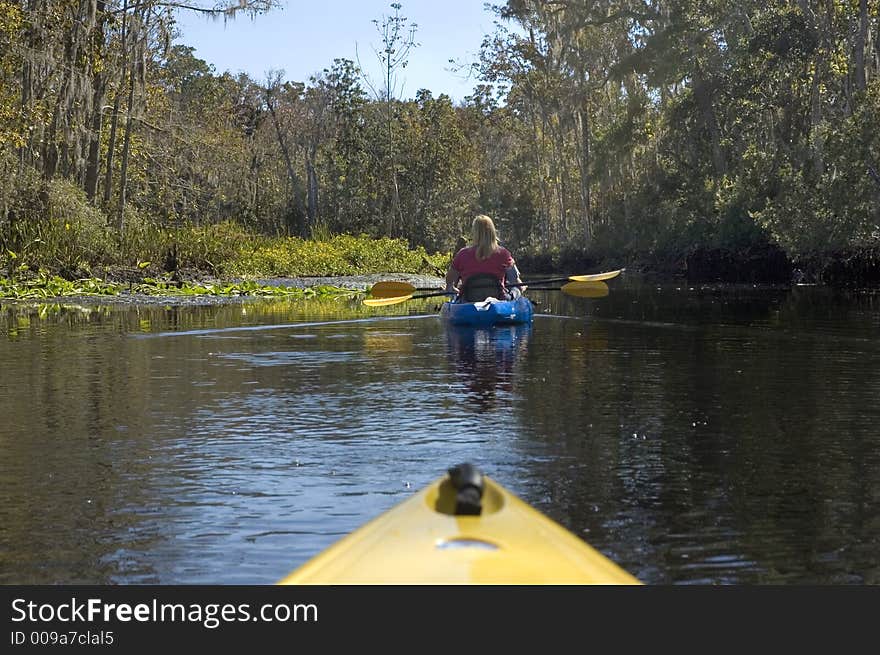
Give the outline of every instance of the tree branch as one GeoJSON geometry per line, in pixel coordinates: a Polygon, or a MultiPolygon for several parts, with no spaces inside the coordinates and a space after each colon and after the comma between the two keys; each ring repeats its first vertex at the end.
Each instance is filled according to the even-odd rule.
{"type": "MultiPolygon", "coordinates": [[[[218,8],[208,8],[184,3],[171,0],[166,0],[148,3],[150,7],[161,7],[175,9],[182,9],[201,13],[206,15],[219,17],[220,15],[233,16],[241,11],[245,11],[253,15],[265,12],[273,8],[278,6],[278,0],[249,0],[243,5],[238,2],[232,3],[231,0],[229,6],[218,8]]],[[[124,7],[118,9],[105,12],[109,14],[119,14],[128,10],[124,7]]]]}

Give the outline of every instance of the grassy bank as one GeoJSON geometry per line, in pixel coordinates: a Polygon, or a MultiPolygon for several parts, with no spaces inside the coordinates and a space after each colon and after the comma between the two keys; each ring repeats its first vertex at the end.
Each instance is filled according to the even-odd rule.
{"type": "Polygon", "coordinates": [[[108,225],[104,214],[81,202],[78,193],[54,183],[40,202],[46,210],[40,219],[13,215],[0,229],[0,297],[39,298],[72,295],[114,295],[123,291],[169,295],[310,295],[333,292],[328,288],[295,289],[261,286],[249,280],[277,277],[328,277],[380,273],[443,274],[449,261],[449,253],[428,253],[422,248],[410,248],[405,240],[329,234],[326,230],[315,229],[311,238],[262,236],[234,223],[173,228],[160,227],[132,216],[123,233],[108,225]]]}
{"type": "Polygon", "coordinates": [[[147,227],[131,228],[121,238],[107,228],[99,231],[86,229],[74,221],[59,225],[45,224],[27,239],[6,238],[0,258],[0,269],[9,279],[27,279],[38,273],[53,275],[70,280],[90,277],[112,279],[126,269],[143,272],[140,277],[158,277],[165,273],[188,271],[220,279],[236,277],[322,277],[389,272],[439,274],[449,261],[449,254],[429,254],[422,248],[410,249],[404,240],[363,236],[336,235],[315,239],[288,237],[268,237],[251,233],[238,226],[227,223],[205,227],[165,228],[147,227]]]}

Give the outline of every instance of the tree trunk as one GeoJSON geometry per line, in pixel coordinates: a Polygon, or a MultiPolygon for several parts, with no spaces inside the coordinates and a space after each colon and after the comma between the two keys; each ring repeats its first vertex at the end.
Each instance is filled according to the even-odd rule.
{"type": "Polygon", "coordinates": [[[866,44],[868,37],[868,28],[869,22],[868,13],[867,0],[860,0],[859,5],[859,26],[857,32],[855,46],[855,86],[858,91],[864,91],[867,86],[867,81],[865,60],[866,44]]]}
{"type": "Polygon", "coordinates": [[[309,154],[306,161],[307,175],[307,220],[308,224],[303,232],[307,233],[310,227],[316,225],[318,218],[318,183],[316,170],[314,165],[315,153],[313,149],[309,154]]]}
{"type": "Polygon", "coordinates": [[[120,174],[120,185],[117,224],[117,228],[121,234],[124,230],[124,214],[126,202],[127,184],[127,173],[130,150],[130,146],[131,134],[133,126],[133,112],[135,81],[135,72],[133,69],[129,72],[130,78],[129,85],[127,115],[124,135],[120,174]]]}
{"type": "MultiPolygon", "coordinates": [[[[293,201],[293,209],[296,215],[295,222],[299,224],[302,222],[302,218],[306,213],[299,191],[301,185],[298,177],[295,171],[289,148],[276,113],[272,95],[272,90],[268,84],[265,93],[266,103],[275,128],[276,134],[282,154],[284,158],[290,184],[293,201]]],[[[294,226],[294,232],[300,232],[300,225],[294,226]]],[[[288,225],[288,231],[290,231],[290,225],[288,225]]]]}
{"type": "Polygon", "coordinates": [[[77,78],[84,77],[81,52],[86,48],[94,27],[91,22],[92,16],[83,14],[84,6],[70,6],[63,11],[64,20],[71,19],[72,27],[63,36],[60,61],[54,63],[61,74],[61,82],[55,97],[52,119],[47,137],[44,142],[44,177],[51,180],[57,173],[64,177],[71,177],[82,170],[75,164],[76,143],[77,139],[71,127],[72,123],[85,122],[84,116],[79,115],[78,107],[86,104],[91,94],[77,78]]]}
{"type": "Polygon", "coordinates": [[[252,191],[251,196],[251,208],[250,212],[257,224],[259,224],[260,218],[260,213],[259,209],[260,197],[259,193],[260,187],[259,173],[260,163],[258,156],[255,149],[253,135],[249,139],[249,143],[251,150],[250,177],[250,182],[252,191]]]}
{"type": "MultiPolygon", "coordinates": [[[[386,232],[389,237],[399,236],[395,232],[395,223],[399,229],[399,234],[405,234],[401,209],[399,186],[396,158],[396,154],[394,145],[392,101],[390,94],[390,86],[386,100],[387,110],[387,128],[389,155],[389,168],[391,175],[391,205],[386,223],[386,232]]],[[[390,71],[389,73],[389,85],[390,83],[390,71]]]]}
{"type": "MultiPolygon", "coordinates": [[[[120,174],[120,187],[118,208],[117,227],[120,233],[124,232],[125,224],[124,215],[126,203],[127,187],[127,174],[130,151],[130,143],[133,126],[135,91],[137,66],[135,52],[133,48],[129,73],[128,101],[125,130],[123,140],[123,147],[120,174]]],[[[136,0],[133,10],[133,18],[137,16],[140,6],[140,0],[136,0]]],[[[134,49],[138,45],[136,39],[132,45],[134,49]]]]}
{"type": "Polygon", "coordinates": [[[591,136],[589,111],[579,108],[576,113],[576,120],[580,143],[579,148],[580,186],[580,203],[584,224],[583,236],[585,245],[589,245],[592,241],[593,231],[592,203],[590,186],[591,180],[590,174],[591,154],[591,136]]]}
{"type": "MultiPolygon", "coordinates": [[[[21,114],[29,119],[30,112],[29,110],[33,95],[33,73],[32,64],[29,57],[23,57],[21,69],[21,114]]],[[[19,148],[18,156],[19,176],[23,174],[25,165],[32,159],[32,149],[35,135],[30,133],[26,145],[19,148]]],[[[28,48],[34,48],[33,28],[29,24],[25,29],[23,39],[28,48]]],[[[34,13],[36,9],[33,2],[29,2],[28,12],[34,13]]]]}
{"type": "MultiPolygon", "coordinates": [[[[102,71],[93,72],[92,81],[93,87],[92,116],[89,135],[86,169],[83,187],[90,202],[95,203],[97,195],[100,172],[100,146],[103,123],[103,101],[107,83],[107,75],[102,71]]],[[[94,35],[96,54],[102,53],[105,45],[104,28],[107,16],[105,0],[97,0],[95,6],[97,18],[94,35]]]]}
{"type": "MultiPolygon", "coordinates": [[[[112,196],[112,177],[115,151],[118,127],[118,118],[120,107],[120,87],[117,91],[112,109],[110,133],[108,139],[108,146],[107,157],[105,163],[105,172],[103,190],[103,200],[105,205],[109,206],[112,196]]],[[[123,72],[123,82],[126,76],[123,72]]]]}
{"type": "MultiPolygon", "coordinates": [[[[534,138],[534,155],[539,178],[539,186],[541,197],[541,206],[539,226],[541,242],[545,249],[549,249],[551,244],[551,207],[550,192],[547,186],[547,180],[549,176],[546,159],[543,155],[543,130],[539,125],[533,109],[528,112],[532,127],[532,134],[534,138]]],[[[530,106],[533,106],[533,98],[530,98],[530,106]]]]}
{"type": "MultiPolygon", "coordinates": [[[[58,162],[58,150],[56,142],[57,134],[57,129],[61,102],[59,97],[55,104],[52,119],[49,126],[47,137],[44,142],[44,146],[42,155],[43,165],[43,176],[46,180],[50,180],[54,177],[58,162]]],[[[63,94],[64,85],[62,85],[62,92],[63,94]]]]}
{"type": "Polygon", "coordinates": [[[813,169],[817,180],[824,174],[824,140],[821,133],[822,114],[820,88],[820,69],[817,61],[816,69],[814,74],[811,92],[811,114],[810,118],[811,122],[811,145],[813,169]]]}
{"type": "Polygon", "coordinates": [[[720,178],[726,173],[726,161],[720,143],[720,131],[713,107],[712,89],[709,83],[704,80],[702,73],[697,66],[694,76],[694,85],[693,92],[705,127],[709,137],[713,165],[716,176],[720,178]]]}
{"type": "Polygon", "coordinates": [[[90,202],[94,205],[97,195],[100,164],[100,147],[103,118],[103,99],[106,86],[104,75],[100,73],[95,76],[94,83],[93,110],[90,131],[86,170],[85,174],[84,189],[90,202]]]}
{"type": "Polygon", "coordinates": [[[125,85],[128,68],[127,30],[128,24],[128,0],[123,0],[121,32],[120,49],[122,58],[120,68],[122,73],[119,87],[115,93],[108,145],[108,152],[105,164],[105,177],[103,193],[103,199],[105,206],[109,208],[112,197],[112,176],[117,134],[121,92],[125,85]]]}
{"type": "Polygon", "coordinates": [[[559,111],[554,110],[551,119],[552,152],[554,184],[558,210],[558,219],[555,234],[555,244],[567,243],[569,238],[569,226],[568,222],[569,216],[568,204],[569,172],[565,156],[565,138],[562,126],[562,118],[559,111]]]}

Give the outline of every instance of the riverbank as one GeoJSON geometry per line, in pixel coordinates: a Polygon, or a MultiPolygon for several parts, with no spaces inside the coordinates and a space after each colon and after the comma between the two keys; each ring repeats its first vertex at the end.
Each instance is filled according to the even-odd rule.
{"type": "Polygon", "coordinates": [[[444,285],[444,278],[423,274],[399,273],[377,273],[356,275],[309,277],[239,278],[221,279],[193,270],[176,272],[175,275],[153,278],[136,269],[118,268],[108,272],[105,278],[66,281],[55,278],[34,278],[21,285],[7,287],[7,293],[3,293],[5,280],[0,280],[0,304],[71,302],[92,305],[161,305],[184,306],[211,305],[254,300],[268,297],[285,298],[298,298],[314,296],[339,296],[366,293],[377,281],[390,280],[407,282],[415,286],[442,289],[444,285]]]}
{"type": "MultiPolygon", "coordinates": [[[[98,276],[69,279],[49,275],[28,273],[13,280],[0,278],[0,303],[76,301],[81,304],[165,305],[176,306],[211,305],[268,297],[291,298],[352,295],[366,292],[376,283],[383,280],[404,281],[418,288],[442,289],[445,281],[441,276],[422,272],[389,272],[312,276],[268,275],[256,273],[252,275],[220,277],[205,269],[178,267],[170,272],[155,264],[144,266],[124,266],[102,267],[98,276]]],[[[736,250],[701,248],[671,262],[648,261],[615,263],[594,261],[588,258],[562,262],[545,261],[524,256],[520,265],[524,279],[535,280],[547,275],[556,276],[625,268],[632,274],[656,281],[676,280],[693,285],[733,284],[768,285],[814,284],[850,288],[873,288],[880,285],[880,253],[873,250],[836,256],[815,256],[792,261],[778,247],[768,246],[736,250]]]]}
{"type": "Polygon", "coordinates": [[[856,248],[844,251],[820,251],[791,256],[775,243],[754,243],[737,247],[694,246],[688,250],[664,256],[649,254],[596,259],[578,251],[565,252],[553,257],[546,255],[521,255],[517,257],[521,270],[534,274],[559,274],[559,272],[607,270],[625,267],[628,271],[657,279],[679,279],[691,284],[729,283],[734,284],[811,284],[855,288],[875,288],[880,286],[880,246],[856,248]]]}

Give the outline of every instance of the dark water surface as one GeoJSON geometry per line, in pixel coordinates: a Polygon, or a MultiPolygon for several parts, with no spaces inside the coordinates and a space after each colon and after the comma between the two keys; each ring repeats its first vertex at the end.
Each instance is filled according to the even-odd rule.
{"type": "Polygon", "coordinates": [[[483,332],[445,329],[435,314],[436,298],[379,309],[363,308],[357,300],[257,301],[208,307],[56,306],[0,307],[0,584],[68,583],[259,584],[275,582],[298,564],[463,460],[471,462],[649,584],[880,584],[880,294],[813,287],[780,288],[658,286],[620,277],[604,299],[573,299],[554,292],[535,293],[539,314],[531,327],[483,332]]]}

